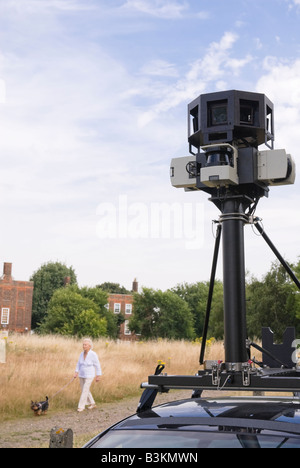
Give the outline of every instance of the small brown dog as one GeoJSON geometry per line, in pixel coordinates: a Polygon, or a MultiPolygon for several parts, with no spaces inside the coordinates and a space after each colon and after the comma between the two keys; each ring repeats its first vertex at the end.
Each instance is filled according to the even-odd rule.
{"type": "Polygon", "coordinates": [[[41,402],[35,402],[31,401],[31,408],[34,412],[36,416],[45,415],[47,412],[49,408],[49,404],[48,400],[49,400],[47,396],[46,395],[46,400],[41,402]]]}

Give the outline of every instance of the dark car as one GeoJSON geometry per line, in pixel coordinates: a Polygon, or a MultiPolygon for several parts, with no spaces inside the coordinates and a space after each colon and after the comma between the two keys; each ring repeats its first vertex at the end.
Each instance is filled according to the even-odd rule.
{"type": "Polygon", "coordinates": [[[163,404],[136,414],[116,424],[87,443],[84,448],[172,448],[181,449],[192,448],[196,449],[205,448],[300,448],[300,398],[260,397],[228,397],[210,399],[194,398],[163,404]]]}

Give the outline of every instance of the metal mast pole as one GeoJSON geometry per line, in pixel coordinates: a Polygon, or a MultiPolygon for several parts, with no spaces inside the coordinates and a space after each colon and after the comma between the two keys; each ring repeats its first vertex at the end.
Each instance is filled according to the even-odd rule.
{"type": "Polygon", "coordinates": [[[246,344],[246,305],[245,272],[244,237],[244,225],[247,219],[245,212],[245,197],[230,195],[222,203],[222,213],[220,220],[222,224],[223,248],[223,271],[224,293],[224,321],[225,343],[225,356],[226,366],[234,370],[240,370],[241,364],[247,362],[248,358],[246,344]]]}

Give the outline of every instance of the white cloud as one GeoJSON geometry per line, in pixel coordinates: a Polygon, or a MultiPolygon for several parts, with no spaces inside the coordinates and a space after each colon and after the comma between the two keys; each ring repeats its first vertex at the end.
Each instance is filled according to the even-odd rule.
{"type": "Polygon", "coordinates": [[[267,72],[259,81],[257,86],[266,86],[273,94],[277,102],[281,105],[294,106],[300,106],[300,88],[299,84],[300,76],[300,59],[296,59],[295,61],[285,60],[279,59],[275,57],[267,57],[264,61],[264,70],[267,72]]]}
{"type": "Polygon", "coordinates": [[[300,116],[300,59],[293,61],[289,61],[278,59],[274,57],[267,57],[264,62],[264,70],[267,72],[259,80],[256,87],[258,91],[267,95],[275,105],[275,131],[276,143],[283,147],[289,148],[300,163],[300,157],[298,156],[299,140],[300,116]]]}
{"type": "MultiPolygon", "coordinates": [[[[294,157],[296,164],[300,165],[299,144],[300,112],[300,60],[290,60],[273,57],[267,57],[264,62],[264,73],[258,81],[256,91],[267,95],[274,104],[275,138],[275,148],[283,148],[294,157]]],[[[285,258],[294,263],[299,252],[299,193],[300,181],[298,176],[294,186],[271,187],[270,199],[259,207],[258,216],[263,216],[265,226],[274,243],[285,258]]],[[[273,261],[269,251],[266,247],[266,255],[273,261]]],[[[257,258],[254,254],[252,258],[257,258]]]]}
{"type": "MultiPolygon", "coordinates": [[[[237,83],[242,72],[252,60],[251,54],[238,52],[240,37],[232,32],[225,32],[219,40],[209,43],[205,29],[197,31],[199,41],[177,35],[177,23],[171,22],[173,30],[167,38],[161,19],[187,19],[186,32],[191,26],[192,9],[187,1],[177,0],[0,0],[1,39],[0,44],[0,144],[1,166],[0,202],[2,219],[7,221],[0,238],[7,261],[12,261],[23,269],[20,278],[28,276],[43,262],[53,259],[73,264],[82,282],[92,284],[110,279],[116,281],[138,274],[144,284],[153,285],[153,272],[159,264],[166,273],[175,269],[168,264],[175,255],[163,255],[170,246],[162,241],[140,245],[128,242],[102,243],[96,236],[96,209],[99,204],[116,199],[121,194],[126,194],[130,202],[199,201],[199,194],[185,194],[170,187],[168,172],[169,160],[188,151],[186,139],[186,104],[201,93],[226,89],[229,83],[237,83]],[[180,40],[186,40],[187,56],[175,48],[180,40]],[[97,8],[96,15],[84,16],[80,11],[97,8]],[[111,255],[121,259],[117,270],[111,255]],[[186,56],[195,58],[187,65],[186,56]],[[149,262],[145,261],[145,251],[149,258],[149,262]]],[[[258,86],[260,92],[265,92],[276,103],[275,120],[279,140],[290,141],[299,121],[299,97],[296,85],[298,70],[297,61],[291,64],[275,59],[266,61],[264,75],[258,86]],[[289,96],[295,104],[290,105],[289,96]]],[[[195,270],[189,267],[178,270],[178,280],[194,281],[195,270]]],[[[210,218],[217,215],[205,200],[207,231],[210,231],[210,218]]],[[[207,234],[209,247],[201,253],[201,258],[206,257],[209,266],[213,241],[207,234]]],[[[194,13],[195,24],[210,15],[194,13]]],[[[156,274],[157,287],[164,287],[162,275],[156,274]]],[[[170,287],[176,283],[169,274],[170,287]]],[[[184,263],[188,254],[183,250],[184,263]]],[[[294,148],[298,146],[294,135],[294,148]]],[[[193,266],[194,256],[189,257],[193,266]]]]}
{"type": "Polygon", "coordinates": [[[91,10],[96,9],[96,5],[94,5],[87,1],[79,0],[49,0],[46,2],[44,2],[46,7],[51,8],[68,11],[76,11],[91,10]]]}
{"type": "Polygon", "coordinates": [[[175,2],[170,0],[127,0],[122,8],[129,11],[135,11],[152,16],[164,19],[177,19],[182,17],[183,13],[187,10],[188,6],[186,2],[182,3],[175,2]]]}
{"type": "Polygon", "coordinates": [[[300,6],[300,0],[285,0],[285,1],[288,5],[289,11],[291,11],[295,9],[296,9],[296,12],[299,8],[300,6]]]}
{"type": "Polygon", "coordinates": [[[13,9],[31,12],[37,12],[44,11],[49,9],[53,10],[70,11],[80,11],[94,9],[96,6],[87,1],[79,0],[26,0],[24,3],[24,0],[10,0],[7,2],[7,6],[9,9],[13,9]]]}
{"type": "Polygon", "coordinates": [[[147,75],[155,76],[174,77],[178,77],[178,70],[177,70],[175,65],[164,60],[157,59],[150,62],[143,66],[141,73],[147,75]]]}
{"type": "Polygon", "coordinates": [[[204,58],[197,61],[194,67],[193,73],[205,75],[207,81],[213,81],[219,78],[226,73],[226,70],[236,73],[253,59],[249,54],[246,58],[240,59],[234,59],[230,57],[230,52],[234,45],[238,40],[239,36],[237,34],[230,32],[226,32],[221,39],[220,42],[215,42],[210,45],[207,53],[204,58]]]}
{"type": "Polygon", "coordinates": [[[248,55],[244,58],[240,59],[232,58],[230,53],[239,36],[231,32],[226,32],[219,42],[214,42],[210,44],[207,51],[204,56],[194,61],[185,75],[175,83],[167,85],[161,94],[164,98],[150,108],[141,116],[139,122],[142,127],[146,125],[158,116],[176,107],[184,102],[188,102],[194,97],[206,91],[208,85],[219,88],[219,82],[224,83],[224,77],[233,75],[237,76],[243,67],[252,61],[252,56],[248,55]]]}
{"type": "Polygon", "coordinates": [[[263,48],[263,44],[260,38],[256,38],[254,39],[255,45],[257,50],[261,50],[263,48]]]}
{"type": "Polygon", "coordinates": [[[27,204],[38,211],[42,205],[52,206],[54,218],[55,211],[63,209],[78,210],[85,203],[92,200],[104,185],[110,171],[107,161],[108,154],[112,154],[115,161],[115,168],[110,177],[112,184],[126,167],[127,158],[123,159],[121,152],[118,148],[123,142],[133,119],[131,113],[135,112],[134,108],[128,108],[127,101],[122,95],[132,82],[124,68],[116,61],[102,53],[100,49],[81,50],[79,45],[75,55],[67,44],[62,44],[57,55],[53,53],[52,46],[44,44],[39,55],[28,52],[22,57],[6,53],[2,61],[0,73],[4,78],[6,89],[6,99],[0,110],[0,124],[2,131],[0,142],[0,154],[5,156],[2,161],[2,173],[5,178],[0,188],[1,198],[5,200],[5,193],[12,193],[5,204],[7,209],[18,211],[27,204]],[[83,180],[89,189],[82,192],[83,180]],[[118,144],[114,144],[116,137],[116,130],[120,139],[118,144]]]}
{"type": "Polygon", "coordinates": [[[206,20],[211,18],[211,16],[210,12],[206,11],[199,11],[199,12],[195,14],[195,18],[196,17],[201,20],[206,20]]]}

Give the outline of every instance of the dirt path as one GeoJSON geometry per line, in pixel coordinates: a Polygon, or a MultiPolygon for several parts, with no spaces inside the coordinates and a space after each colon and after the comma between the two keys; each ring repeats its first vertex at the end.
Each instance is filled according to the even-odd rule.
{"type": "MultiPolygon", "coordinates": [[[[77,414],[76,410],[62,413],[56,413],[49,411],[47,415],[5,422],[0,423],[0,448],[47,448],[49,444],[50,432],[53,427],[57,427],[65,429],[71,428],[74,433],[74,437],[75,447],[79,448],[93,436],[119,421],[135,413],[139,400],[136,396],[135,398],[125,399],[119,402],[103,404],[96,409],[77,414]]],[[[167,394],[159,395],[156,400],[155,404],[160,404],[169,401],[185,398],[190,398],[192,391],[180,391],[167,394]]]]}

